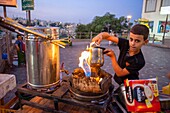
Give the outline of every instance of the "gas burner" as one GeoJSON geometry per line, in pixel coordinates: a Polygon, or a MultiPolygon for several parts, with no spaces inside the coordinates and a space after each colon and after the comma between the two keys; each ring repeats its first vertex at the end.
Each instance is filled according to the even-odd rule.
{"type": "MultiPolygon", "coordinates": [[[[53,112],[57,110],[59,110],[60,102],[64,104],[70,106],[68,105],[73,105],[89,109],[90,110],[95,110],[99,112],[106,112],[109,108],[110,104],[111,105],[113,93],[113,89],[114,87],[109,88],[107,92],[102,95],[98,95],[86,96],[79,95],[74,92],[70,90],[69,82],[67,81],[68,82],[63,82],[59,85],[54,88],[58,88],[55,91],[49,94],[47,93],[42,93],[42,91],[48,92],[47,91],[47,89],[41,89],[41,91],[37,91],[37,89],[33,89],[32,87],[27,84],[22,85],[22,86],[17,88],[17,93],[19,98],[19,102],[20,106],[24,105],[24,104],[37,108],[45,110],[49,112],[49,111],[53,112]],[[46,107],[48,106],[41,106],[41,108],[38,106],[40,106],[39,103],[30,102],[26,100],[21,96],[23,93],[27,95],[36,96],[34,97],[38,96],[41,97],[54,101],[55,107],[54,109],[48,108],[46,107]],[[81,100],[84,99],[85,101],[81,100]],[[90,98],[90,100],[87,99],[90,98]],[[35,104],[32,104],[33,103],[35,104]]],[[[62,110],[64,110],[63,108],[62,110]]]]}
{"type": "Polygon", "coordinates": [[[88,101],[89,103],[89,101],[93,103],[98,103],[102,102],[103,104],[102,100],[103,102],[109,95],[109,91],[106,92],[106,93],[98,95],[82,95],[75,92],[74,93],[74,89],[73,91],[71,87],[70,90],[70,91],[73,98],[81,101],[88,101]]]}
{"type": "Polygon", "coordinates": [[[59,86],[60,88],[60,84],[56,84],[52,86],[48,87],[36,87],[38,88],[34,87],[33,87],[29,84],[25,84],[23,87],[28,89],[31,90],[39,92],[50,93],[54,92],[59,86]]]}
{"type": "Polygon", "coordinates": [[[70,86],[69,89],[71,93],[73,98],[81,101],[97,103],[101,102],[105,99],[110,96],[113,91],[114,87],[111,82],[112,75],[105,71],[99,68],[94,68],[93,66],[92,71],[92,76],[90,77],[86,77],[84,74],[84,73],[83,69],[80,68],[76,68],[72,74],[72,76],[70,76],[68,81],[70,82],[70,86]]]}

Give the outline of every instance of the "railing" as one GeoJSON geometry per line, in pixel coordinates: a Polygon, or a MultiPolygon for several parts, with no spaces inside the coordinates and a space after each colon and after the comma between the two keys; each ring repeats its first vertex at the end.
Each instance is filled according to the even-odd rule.
{"type": "MultiPolygon", "coordinates": [[[[163,40],[162,36],[163,37],[162,35],[158,35],[152,34],[153,35],[149,35],[149,43],[156,44],[163,44],[167,45],[170,44],[170,36],[165,36],[165,39],[163,40]],[[164,41],[164,43],[162,42],[164,41]]],[[[98,34],[100,33],[90,32],[80,32],[76,33],[76,34],[75,38],[78,39],[91,39],[98,34]]],[[[117,33],[115,34],[119,37],[125,38],[128,38],[128,35],[126,34],[117,33]]]]}
{"type": "Polygon", "coordinates": [[[98,34],[100,33],[90,32],[77,32],[76,35],[76,37],[74,38],[79,39],[91,39],[98,34]]]}
{"type": "Polygon", "coordinates": [[[162,36],[160,35],[156,35],[154,34],[149,36],[149,41],[154,44],[155,43],[161,43],[162,45],[162,36]]]}
{"type": "Polygon", "coordinates": [[[153,34],[149,36],[149,39],[150,43],[156,44],[160,44],[169,45],[170,43],[170,36],[165,36],[164,40],[163,41],[163,36],[161,35],[157,35],[153,34]]]}

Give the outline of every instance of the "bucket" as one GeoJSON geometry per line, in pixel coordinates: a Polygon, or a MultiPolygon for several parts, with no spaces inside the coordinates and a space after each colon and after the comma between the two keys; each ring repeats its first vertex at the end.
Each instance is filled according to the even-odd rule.
{"type": "Polygon", "coordinates": [[[8,57],[7,53],[2,53],[2,59],[5,60],[8,58],[8,57]]]}
{"type": "Polygon", "coordinates": [[[35,88],[39,88],[50,87],[57,84],[59,82],[60,76],[60,61],[59,46],[51,43],[51,42],[45,39],[37,37],[31,34],[28,34],[28,36],[26,39],[26,61],[28,84],[35,88]]]}

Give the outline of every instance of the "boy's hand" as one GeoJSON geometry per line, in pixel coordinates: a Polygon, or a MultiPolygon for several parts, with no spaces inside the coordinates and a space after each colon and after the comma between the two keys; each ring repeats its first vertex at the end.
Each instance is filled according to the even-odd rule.
{"type": "Polygon", "coordinates": [[[94,42],[99,45],[100,45],[100,44],[102,40],[102,34],[101,33],[99,34],[92,39],[92,42],[94,42]]]}
{"type": "Polygon", "coordinates": [[[104,49],[104,54],[105,54],[110,57],[116,57],[114,51],[110,49],[106,49],[105,51],[104,49]]]}

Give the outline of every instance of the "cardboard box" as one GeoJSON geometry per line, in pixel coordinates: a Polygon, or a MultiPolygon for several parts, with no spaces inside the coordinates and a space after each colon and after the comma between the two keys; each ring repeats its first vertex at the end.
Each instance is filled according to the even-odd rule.
{"type": "Polygon", "coordinates": [[[13,90],[16,86],[16,80],[15,75],[9,74],[0,74],[0,99],[1,99],[5,96],[8,91],[13,90]]]}
{"type": "Polygon", "coordinates": [[[156,78],[154,79],[138,80],[126,80],[124,81],[125,89],[125,98],[126,106],[128,110],[128,111],[135,112],[156,112],[161,110],[160,106],[159,97],[159,92],[156,78]]]}
{"type": "Polygon", "coordinates": [[[162,93],[165,94],[170,95],[170,82],[169,85],[162,87],[162,93]]]}

